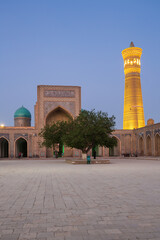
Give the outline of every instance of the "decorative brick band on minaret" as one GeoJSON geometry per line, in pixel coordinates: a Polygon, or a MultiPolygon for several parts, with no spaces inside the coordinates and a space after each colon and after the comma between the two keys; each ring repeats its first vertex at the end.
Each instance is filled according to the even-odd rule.
{"type": "Polygon", "coordinates": [[[124,103],[123,124],[123,129],[129,129],[140,128],[145,126],[143,104],[141,86],[140,75],[141,67],[140,58],[142,53],[142,49],[134,46],[133,42],[131,42],[130,47],[122,51],[122,54],[124,61],[125,85],[124,98],[124,103]]]}

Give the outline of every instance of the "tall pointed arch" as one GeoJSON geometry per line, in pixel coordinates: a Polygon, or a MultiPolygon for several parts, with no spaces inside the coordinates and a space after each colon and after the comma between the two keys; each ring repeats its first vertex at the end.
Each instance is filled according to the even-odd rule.
{"type": "Polygon", "coordinates": [[[73,118],[72,114],[62,107],[63,106],[59,106],[49,112],[46,117],[45,120],[45,124],[51,124],[52,122],[63,121],[68,121],[69,119],[73,119],[73,118]]]}
{"type": "Polygon", "coordinates": [[[29,156],[28,155],[27,151],[28,153],[28,147],[27,140],[25,138],[21,137],[20,136],[17,140],[16,138],[15,145],[15,156],[18,157],[19,157],[21,153],[21,156],[25,157],[29,156]]]}
{"type": "Polygon", "coordinates": [[[8,139],[7,139],[4,137],[0,137],[0,158],[8,158],[9,156],[9,144],[8,139]]]}
{"type": "MultiPolygon", "coordinates": [[[[55,108],[48,113],[45,119],[45,123],[43,124],[47,124],[49,125],[53,123],[51,122],[64,121],[70,121],[68,120],[73,119],[73,115],[67,110],[62,107],[63,106],[59,106],[55,108]]],[[[63,145],[59,145],[59,149],[58,151],[63,153],[66,157],[68,150],[68,148],[63,145]]],[[[54,148],[47,148],[46,151],[46,157],[53,157],[54,154],[53,149],[54,148]]],[[[71,148],[69,151],[70,152],[72,152],[71,148]]]]}
{"type": "Polygon", "coordinates": [[[157,133],[155,136],[155,154],[156,156],[160,156],[160,135],[157,133]]]}
{"type": "Polygon", "coordinates": [[[138,141],[138,152],[140,156],[144,156],[144,141],[142,136],[141,136],[138,141]]]}
{"type": "Polygon", "coordinates": [[[152,144],[150,135],[148,135],[146,139],[146,155],[148,156],[152,156],[152,144]]]}

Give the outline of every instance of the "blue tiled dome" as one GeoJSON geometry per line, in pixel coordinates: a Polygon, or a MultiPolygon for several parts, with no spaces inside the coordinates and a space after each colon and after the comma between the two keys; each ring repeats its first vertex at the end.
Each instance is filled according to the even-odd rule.
{"type": "Polygon", "coordinates": [[[31,118],[31,113],[28,111],[30,110],[28,110],[24,107],[22,106],[21,108],[17,109],[14,115],[14,118],[23,117],[27,118],[31,118]]]}

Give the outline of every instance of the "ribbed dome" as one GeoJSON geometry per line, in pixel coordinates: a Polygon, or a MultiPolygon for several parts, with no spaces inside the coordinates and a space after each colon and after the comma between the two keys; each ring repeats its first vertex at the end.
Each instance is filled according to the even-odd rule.
{"type": "Polygon", "coordinates": [[[27,118],[31,118],[31,113],[28,111],[30,110],[28,110],[24,107],[23,106],[18,109],[16,111],[14,115],[14,118],[24,117],[27,118]]]}

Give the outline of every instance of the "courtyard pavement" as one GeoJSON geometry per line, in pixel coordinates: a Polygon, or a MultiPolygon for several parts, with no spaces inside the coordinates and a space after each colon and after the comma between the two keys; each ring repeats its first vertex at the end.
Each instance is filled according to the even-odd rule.
{"type": "Polygon", "coordinates": [[[23,240],[28,239],[37,240],[123,240],[134,240],[145,239],[160,240],[160,161],[121,159],[112,159],[111,164],[101,165],[70,165],[61,160],[22,160],[0,161],[0,240],[23,240]]]}

